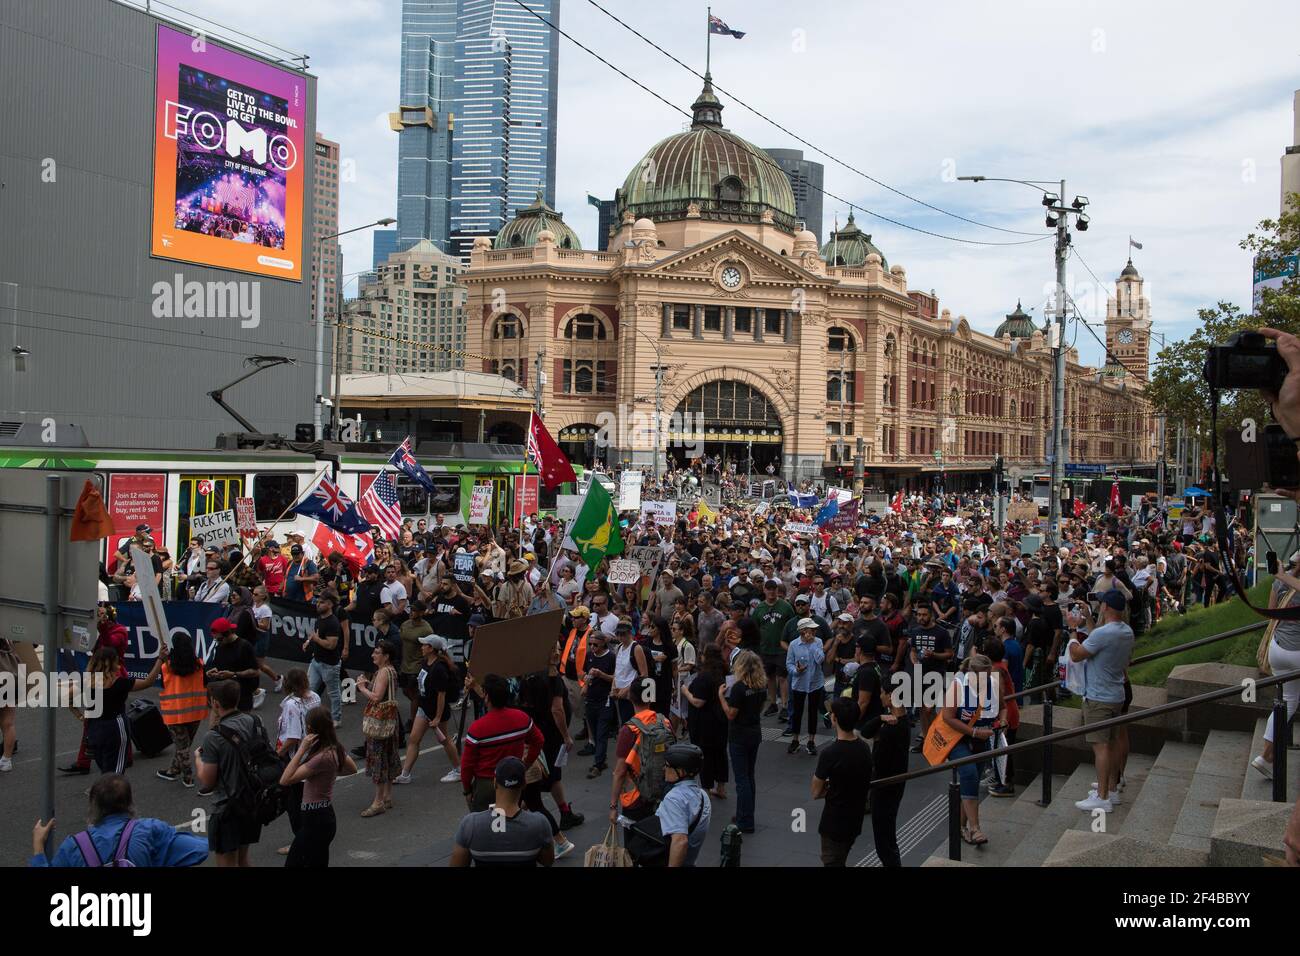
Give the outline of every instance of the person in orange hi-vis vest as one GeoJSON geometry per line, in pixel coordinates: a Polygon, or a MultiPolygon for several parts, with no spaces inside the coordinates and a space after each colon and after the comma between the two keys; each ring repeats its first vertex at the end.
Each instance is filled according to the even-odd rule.
{"type": "Polygon", "coordinates": [[[662,756],[668,745],[675,741],[667,716],[654,710],[655,681],[643,678],[634,682],[630,691],[641,707],[619,731],[611,792],[610,821],[615,824],[620,813],[634,822],[653,813],[665,787],[662,756]],[[656,766],[645,766],[641,753],[650,749],[660,758],[656,766]],[[642,747],[642,737],[647,737],[648,747],[642,747]]]}
{"type": "Polygon", "coordinates": [[[196,656],[194,641],[190,635],[178,632],[174,635],[162,669],[163,688],[158,700],[164,723],[172,735],[174,755],[170,768],[156,772],[159,778],[170,781],[180,780],[186,788],[194,787],[191,746],[201,723],[208,713],[208,708],[204,670],[196,656]]]}

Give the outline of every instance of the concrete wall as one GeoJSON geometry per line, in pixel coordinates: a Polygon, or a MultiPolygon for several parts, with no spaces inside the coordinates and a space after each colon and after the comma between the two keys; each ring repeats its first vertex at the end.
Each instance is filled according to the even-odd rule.
{"type": "MultiPolygon", "coordinates": [[[[109,0],[0,0],[0,301],[0,422],[47,416],[82,426],[93,446],[211,448],[217,433],[240,429],[205,393],[241,375],[245,355],[274,354],[292,357],[300,364],[272,369],[229,392],[227,400],[262,430],[292,434],[294,423],[311,421],[314,365],[309,283],[263,278],[149,257],[156,18],[109,0]],[[258,281],[261,324],[245,329],[238,318],[155,318],[153,285],[179,276],[185,281],[258,281]],[[29,349],[25,371],[17,371],[12,346],[29,349]]],[[[313,184],[310,148],[315,136],[315,78],[307,78],[304,243],[297,256],[308,263],[313,184]]]]}

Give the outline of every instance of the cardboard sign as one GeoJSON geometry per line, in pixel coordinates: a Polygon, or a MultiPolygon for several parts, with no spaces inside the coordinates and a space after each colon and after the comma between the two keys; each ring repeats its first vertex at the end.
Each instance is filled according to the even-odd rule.
{"type": "Polygon", "coordinates": [[[190,517],[190,536],[202,535],[205,547],[211,545],[236,545],[240,542],[236,515],[233,509],[202,515],[194,515],[190,517]]]}
{"type": "Polygon", "coordinates": [[[642,575],[653,577],[658,571],[664,552],[658,545],[640,545],[631,547],[627,550],[631,560],[637,564],[642,575]]]}
{"type": "Polygon", "coordinates": [[[1014,521],[1036,521],[1039,516],[1039,506],[1033,502],[1018,501],[1012,503],[1009,507],[1008,512],[1009,520],[1014,521]]]}
{"type": "Polygon", "coordinates": [[[641,507],[641,494],[644,475],[640,470],[631,470],[622,472],[620,479],[620,487],[619,500],[617,508],[620,511],[634,511],[641,507]]]}
{"type": "Polygon", "coordinates": [[[170,631],[164,610],[162,598],[152,572],[152,561],[149,555],[137,546],[132,545],[130,551],[133,567],[137,572],[135,576],[141,602],[144,606],[147,623],[156,635],[169,635],[170,631]]]}
{"type": "Polygon", "coordinates": [[[832,495],[837,500],[838,504],[843,505],[853,500],[853,492],[844,488],[832,487],[827,489],[827,496],[828,500],[832,495]]]}
{"type": "Polygon", "coordinates": [[[468,524],[486,525],[490,523],[493,487],[489,484],[474,486],[472,490],[468,524]]]}
{"type": "Polygon", "coordinates": [[[613,559],[609,565],[607,579],[610,584],[635,584],[641,579],[641,566],[637,561],[628,559],[613,559]]]}
{"type": "Polygon", "coordinates": [[[482,681],[489,673],[511,678],[546,670],[559,638],[565,612],[561,609],[538,614],[495,622],[481,626],[476,629],[467,666],[476,681],[482,681]]]}
{"type": "Polygon", "coordinates": [[[556,518],[562,521],[569,521],[576,517],[583,501],[583,495],[569,494],[558,494],[556,498],[556,518]]]}
{"type": "Polygon", "coordinates": [[[752,515],[756,518],[764,516],[770,508],[770,502],[766,501],[761,501],[755,508],[752,515]]]}
{"type": "Polygon", "coordinates": [[[257,537],[259,532],[257,526],[255,504],[254,499],[250,497],[241,497],[236,499],[236,521],[238,533],[243,537],[248,538],[257,537]]]}
{"type": "Polygon", "coordinates": [[[655,525],[671,525],[675,523],[677,515],[677,503],[674,499],[670,501],[644,501],[640,503],[641,516],[643,523],[648,515],[655,525]]]}
{"type": "Polygon", "coordinates": [[[472,587],[475,579],[476,571],[475,555],[468,552],[463,552],[453,555],[453,563],[452,574],[457,583],[464,588],[472,587]]]}

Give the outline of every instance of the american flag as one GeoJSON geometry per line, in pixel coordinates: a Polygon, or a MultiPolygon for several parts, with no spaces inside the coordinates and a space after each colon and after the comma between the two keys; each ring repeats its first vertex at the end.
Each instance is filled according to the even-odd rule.
{"type": "Polygon", "coordinates": [[[365,519],[382,530],[386,538],[393,540],[399,537],[401,529],[401,513],[398,504],[398,492],[385,472],[380,472],[358,503],[358,510],[365,519]]]}

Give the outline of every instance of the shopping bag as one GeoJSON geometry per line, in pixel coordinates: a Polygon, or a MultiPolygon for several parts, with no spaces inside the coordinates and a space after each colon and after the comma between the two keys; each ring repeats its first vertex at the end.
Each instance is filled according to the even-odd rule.
{"type": "Polygon", "coordinates": [[[615,826],[611,824],[602,842],[589,848],[586,852],[584,859],[584,867],[591,868],[633,867],[631,854],[620,845],[617,831],[615,826]]]}

